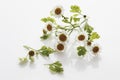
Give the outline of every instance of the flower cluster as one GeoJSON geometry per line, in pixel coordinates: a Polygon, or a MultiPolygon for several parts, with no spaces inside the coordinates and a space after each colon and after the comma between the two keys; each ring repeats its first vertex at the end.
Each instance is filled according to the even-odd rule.
{"type": "Polygon", "coordinates": [[[61,52],[64,51],[65,47],[65,43],[68,42],[68,38],[72,32],[76,30],[78,31],[78,35],[74,35],[76,36],[76,42],[77,40],[80,44],[83,43],[83,44],[77,47],[78,55],[80,56],[84,56],[87,52],[91,52],[93,55],[97,55],[100,51],[100,47],[99,45],[94,43],[95,38],[96,39],[99,39],[100,37],[98,33],[96,32],[94,32],[94,28],[88,24],[88,18],[87,16],[82,14],[80,7],[76,5],[72,5],[70,9],[70,12],[73,14],[69,17],[64,16],[63,9],[64,8],[60,6],[56,6],[51,12],[51,16],[53,17],[49,17],[43,18],[41,20],[46,23],[46,27],[43,30],[43,36],[41,36],[41,39],[46,40],[44,39],[48,39],[51,35],[51,34],[55,34],[55,38],[56,36],[58,40],[58,43],[55,48],[56,50],[61,52]],[[65,26],[62,26],[56,22],[56,19],[60,18],[62,22],[66,24],[65,26]]]}
{"type": "MultiPolygon", "coordinates": [[[[87,54],[98,55],[100,51],[100,47],[99,45],[95,43],[95,40],[100,38],[99,34],[96,32],[95,32],[93,27],[88,23],[88,19],[87,15],[82,14],[80,7],[76,5],[72,5],[70,8],[70,10],[71,16],[69,17],[64,15],[64,11],[62,6],[57,6],[52,10],[50,11],[50,15],[52,16],[42,18],[41,21],[45,23],[45,26],[42,31],[43,33],[43,34],[40,38],[43,40],[49,39],[51,37],[49,36],[54,36],[57,41],[56,45],[55,43],[55,48],[52,49],[52,48],[46,46],[42,46],[40,49],[36,50],[30,47],[26,46],[24,46],[25,48],[29,50],[27,57],[23,58],[21,58],[19,59],[23,62],[27,61],[27,58],[29,55],[29,59],[32,61],[34,61],[34,56],[40,54],[47,57],[51,54],[57,52],[64,52],[66,48],[67,43],[69,43],[70,38],[69,38],[72,33],[76,31],[77,33],[78,34],[74,36],[76,37],[75,39],[79,46],[76,47],[76,52],[78,56],[85,56],[87,54]],[[57,20],[58,18],[64,25],[64,26],[58,23],[57,20]]],[[[49,65],[49,69],[50,69],[55,72],[62,72],[63,70],[63,68],[61,68],[62,64],[58,61],[57,62],[49,65]],[[56,64],[60,65],[60,67],[59,68],[56,64]]]]}

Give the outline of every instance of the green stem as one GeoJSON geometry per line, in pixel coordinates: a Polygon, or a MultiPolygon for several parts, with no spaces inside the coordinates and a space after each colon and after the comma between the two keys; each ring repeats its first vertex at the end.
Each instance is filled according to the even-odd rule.
{"type": "MultiPolygon", "coordinates": [[[[73,27],[75,27],[71,22],[67,22],[73,27]]],[[[67,18],[63,15],[61,16],[65,19],[67,18]]]]}
{"type": "MultiPolygon", "coordinates": [[[[69,35],[73,32],[74,28],[75,28],[79,27],[81,32],[82,32],[82,30],[81,25],[88,20],[86,19],[82,21],[79,26],[75,27],[77,26],[73,26],[75,25],[70,22],[68,22],[72,27],[73,28],[68,31],[70,31],[69,35]]],[[[67,19],[66,18],[63,14],[62,17],[63,19],[67,19]]],[[[59,27],[61,28],[59,29],[69,30],[65,28],[63,28],[59,27]]]]}
{"type": "Polygon", "coordinates": [[[84,20],[79,24],[81,25],[89,19],[84,19],[86,20],[84,20]]]}
{"type": "Polygon", "coordinates": [[[73,32],[74,28],[72,28],[69,34],[69,35],[73,32]]]}
{"type": "Polygon", "coordinates": [[[28,50],[36,50],[32,48],[25,45],[23,47],[27,49],[28,50]]]}
{"type": "Polygon", "coordinates": [[[88,20],[86,19],[81,22],[79,27],[81,32],[82,32],[82,30],[81,25],[88,20]]]}
{"type": "MultiPolygon", "coordinates": [[[[69,35],[73,32],[74,28],[76,28],[71,22],[67,22],[72,26],[72,29],[69,30],[71,30],[69,34],[69,35]]],[[[67,18],[63,15],[62,14],[62,18],[66,19],[67,18]]]]}

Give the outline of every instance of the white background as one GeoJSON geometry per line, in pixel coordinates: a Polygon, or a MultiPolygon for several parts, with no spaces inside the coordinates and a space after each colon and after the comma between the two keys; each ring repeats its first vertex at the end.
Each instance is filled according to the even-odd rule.
{"type": "Polygon", "coordinates": [[[118,0],[0,0],[0,80],[89,80],[120,80],[120,19],[120,1],[118,0]],[[88,15],[90,19],[89,22],[101,36],[101,38],[99,41],[100,46],[101,44],[102,50],[100,57],[95,59],[94,60],[90,62],[86,62],[82,60],[77,59],[72,61],[65,55],[62,55],[58,56],[57,54],[58,59],[63,63],[64,69],[64,74],[61,75],[57,74],[51,74],[46,66],[42,65],[45,63],[53,62],[52,57],[51,55],[51,58],[44,59],[43,57],[38,57],[40,58],[36,60],[34,64],[20,65],[19,64],[18,57],[20,57],[25,56],[26,52],[22,46],[23,45],[27,45],[31,46],[35,48],[39,48],[43,45],[39,38],[41,34],[41,30],[44,26],[40,20],[40,18],[45,17],[49,15],[49,11],[55,6],[57,5],[61,5],[65,8],[65,13],[67,13],[71,4],[72,5],[74,4],[79,5],[84,13],[88,15]]]}

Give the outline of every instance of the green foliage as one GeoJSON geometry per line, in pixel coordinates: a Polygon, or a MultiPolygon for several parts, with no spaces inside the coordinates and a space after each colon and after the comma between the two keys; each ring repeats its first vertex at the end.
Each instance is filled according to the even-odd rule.
{"type": "Polygon", "coordinates": [[[55,52],[52,48],[44,46],[41,46],[43,47],[39,50],[37,50],[41,52],[40,53],[44,56],[48,56],[52,53],[55,52]]]}
{"type": "Polygon", "coordinates": [[[29,60],[32,62],[34,62],[34,57],[30,56],[29,55],[29,60]]]}
{"type": "Polygon", "coordinates": [[[28,62],[27,58],[26,57],[24,58],[19,58],[19,59],[21,63],[25,63],[28,62]]]}
{"type": "Polygon", "coordinates": [[[88,32],[89,34],[93,31],[93,27],[91,27],[87,22],[84,27],[84,30],[88,32]]]}
{"type": "Polygon", "coordinates": [[[62,64],[58,61],[55,62],[51,64],[49,64],[49,68],[52,72],[59,73],[63,72],[64,71],[62,67],[62,64]]]}
{"type": "Polygon", "coordinates": [[[67,23],[69,23],[69,19],[68,21],[69,18],[62,15],[63,20],[62,21],[62,22],[67,23]]]}
{"type": "Polygon", "coordinates": [[[73,18],[71,15],[70,20],[70,24],[72,22],[73,18]]]}
{"type": "Polygon", "coordinates": [[[72,5],[71,8],[70,12],[76,13],[80,13],[81,11],[80,7],[76,5],[72,5]]]}
{"type": "Polygon", "coordinates": [[[68,19],[63,19],[62,22],[67,23],[69,23],[68,19]]]}
{"type": "Polygon", "coordinates": [[[73,18],[74,22],[80,21],[80,18],[73,18]]]}
{"type": "Polygon", "coordinates": [[[97,32],[93,32],[90,36],[90,41],[93,41],[95,39],[99,39],[100,37],[98,33],[97,32]]]}
{"type": "Polygon", "coordinates": [[[78,55],[80,56],[84,56],[85,55],[87,51],[85,47],[83,46],[79,46],[78,48],[77,46],[78,55]]]}
{"type": "Polygon", "coordinates": [[[42,18],[41,21],[42,21],[46,23],[46,22],[50,22],[54,23],[55,21],[55,19],[50,17],[45,17],[47,18],[42,18]]]}
{"type": "Polygon", "coordinates": [[[43,34],[40,38],[43,40],[45,40],[49,38],[50,36],[50,34],[43,34]]]}
{"type": "Polygon", "coordinates": [[[75,17],[79,16],[79,14],[73,14],[74,18],[75,17]]]}

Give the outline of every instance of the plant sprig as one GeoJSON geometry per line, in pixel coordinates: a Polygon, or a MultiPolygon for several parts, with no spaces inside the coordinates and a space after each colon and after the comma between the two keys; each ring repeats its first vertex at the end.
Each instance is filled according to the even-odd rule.
{"type": "Polygon", "coordinates": [[[49,70],[52,72],[58,73],[62,73],[64,70],[62,66],[62,65],[63,64],[58,61],[55,62],[50,64],[46,64],[49,65],[49,70]]]}
{"type": "Polygon", "coordinates": [[[24,63],[28,61],[28,59],[33,62],[34,62],[34,57],[40,55],[44,56],[49,57],[49,55],[57,51],[55,51],[55,50],[49,47],[43,46],[39,49],[37,50],[27,46],[23,46],[24,48],[28,50],[28,52],[26,56],[27,57],[19,58],[20,62],[24,62],[24,63]]]}
{"type": "MultiPolygon", "coordinates": [[[[61,13],[62,20],[60,20],[64,23],[69,24],[68,27],[70,28],[66,28],[66,26],[64,27],[60,27],[59,23],[58,25],[55,19],[51,17],[42,18],[41,21],[46,22],[44,23],[48,22],[52,22],[54,26],[54,28],[53,32],[55,32],[55,34],[59,33],[58,29],[59,30],[60,29],[61,31],[61,29],[68,32],[69,36],[74,30],[74,29],[78,28],[81,32],[82,28],[81,30],[81,25],[87,22],[87,20],[86,15],[82,15],[81,12],[81,11],[80,7],[76,5],[72,5],[70,9],[70,13],[71,12],[74,14],[69,17],[67,17],[62,14],[61,13]],[[82,19],[80,17],[78,16],[83,16],[82,19]],[[80,20],[82,20],[83,18],[83,21],[80,22],[80,20]]],[[[47,34],[47,30],[45,34],[44,32],[43,34],[40,38],[43,40],[50,39],[48,38],[52,35],[51,34],[47,34]]],[[[53,14],[52,16],[54,16],[53,14]]]]}

